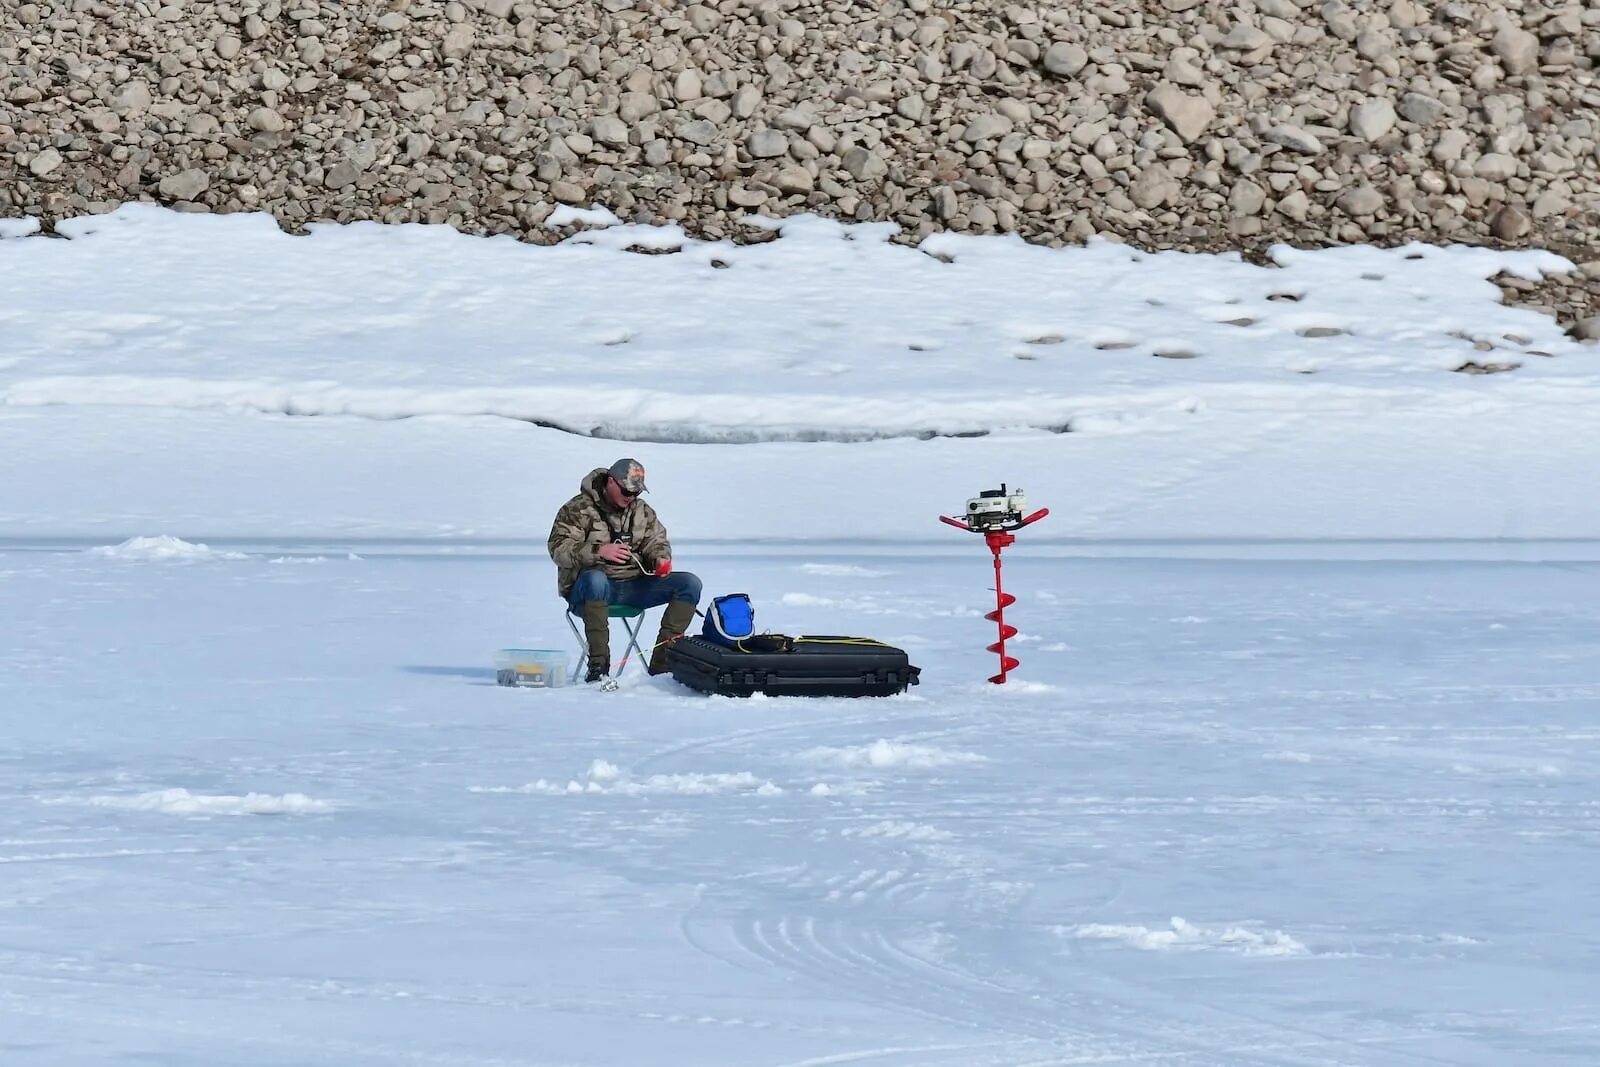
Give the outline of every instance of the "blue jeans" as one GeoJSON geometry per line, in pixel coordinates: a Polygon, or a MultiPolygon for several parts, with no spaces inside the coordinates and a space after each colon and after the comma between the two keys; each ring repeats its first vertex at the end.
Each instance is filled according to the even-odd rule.
{"type": "Polygon", "coordinates": [[[584,602],[593,600],[604,601],[610,604],[645,609],[678,600],[697,605],[701,595],[702,582],[694,573],[676,571],[665,577],[644,576],[623,580],[610,579],[601,569],[589,569],[580,573],[567,597],[571,612],[580,613],[584,602]]]}

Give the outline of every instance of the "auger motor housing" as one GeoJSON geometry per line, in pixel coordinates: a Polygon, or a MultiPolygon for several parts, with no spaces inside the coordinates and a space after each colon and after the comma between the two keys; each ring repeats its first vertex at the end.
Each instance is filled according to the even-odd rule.
{"type": "Polygon", "coordinates": [[[1021,525],[1027,507],[1024,491],[1020,488],[1009,490],[1004,482],[998,490],[985,490],[968,500],[965,517],[967,525],[975,531],[1014,529],[1021,525]]]}

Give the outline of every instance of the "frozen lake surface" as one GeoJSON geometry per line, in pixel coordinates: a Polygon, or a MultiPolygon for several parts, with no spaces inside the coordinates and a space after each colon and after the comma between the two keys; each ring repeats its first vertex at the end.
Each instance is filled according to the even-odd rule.
{"type": "Polygon", "coordinates": [[[1600,553],[1584,543],[1261,547],[1020,545],[1006,554],[1022,667],[1007,688],[989,687],[988,557],[972,538],[948,546],[823,543],[679,546],[679,567],[700,572],[709,592],[750,591],[761,629],[865,634],[906,646],[924,679],[908,696],[878,700],[713,700],[631,671],[621,692],[507,690],[492,685],[492,651],[502,645],[569,647],[548,561],[525,543],[222,542],[172,558],[87,552],[88,542],[10,540],[0,551],[1,622],[0,1059],[7,1067],[681,1064],[1008,1067],[1106,1063],[1206,1065],[1591,1065],[1600,1061],[1600,789],[1600,553]]]}

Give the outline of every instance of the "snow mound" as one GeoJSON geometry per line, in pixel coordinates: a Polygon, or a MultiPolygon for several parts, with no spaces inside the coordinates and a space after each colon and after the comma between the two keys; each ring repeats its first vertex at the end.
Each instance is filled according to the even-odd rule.
{"type": "Polygon", "coordinates": [[[1288,957],[1310,955],[1305,945],[1282,931],[1256,931],[1239,926],[1207,927],[1196,925],[1180,917],[1172,917],[1169,928],[1163,929],[1132,925],[1088,924],[1057,928],[1057,933],[1065,937],[1078,940],[1117,941],[1144,951],[1220,951],[1258,957],[1288,957]]]}
{"type": "Polygon", "coordinates": [[[986,757],[973,753],[944,750],[933,747],[879,739],[870,745],[851,747],[817,747],[802,753],[801,758],[809,762],[826,764],[847,768],[859,767],[925,769],[987,762],[986,757]]]}
{"type": "Polygon", "coordinates": [[[205,544],[191,543],[169,535],[150,537],[135,537],[113,546],[102,546],[89,549],[90,554],[122,560],[167,561],[243,560],[249,558],[244,554],[211,548],[205,544]]]}
{"type": "Polygon", "coordinates": [[[543,223],[547,228],[554,229],[572,225],[583,225],[593,227],[603,227],[620,225],[622,220],[608,209],[595,205],[588,209],[583,209],[568,205],[558,205],[543,223]]]}
{"type": "Polygon", "coordinates": [[[38,233],[42,227],[39,219],[30,217],[12,219],[0,219],[0,239],[13,238],[28,236],[38,233]]]}
{"type": "Polygon", "coordinates": [[[854,565],[838,564],[807,563],[801,565],[799,569],[803,572],[812,575],[828,577],[849,577],[876,578],[888,576],[890,572],[875,570],[854,565]]]}
{"type": "Polygon", "coordinates": [[[771,782],[757,778],[752,772],[664,774],[635,779],[605,760],[594,760],[583,779],[569,780],[564,784],[543,779],[518,787],[472,787],[468,790],[476,793],[541,795],[696,796],[725,794],[780,795],[785,791],[771,782]]]}
{"type": "Polygon", "coordinates": [[[88,801],[92,806],[180,815],[262,815],[318,813],[330,810],[331,805],[299,793],[276,795],[249,793],[242,796],[194,794],[183,788],[174,788],[125,797],[95,796],[88,801]]]}
{"type": "Polygon", "coordinates": [[[952,833],[919,823],[903,820],[885,820],[863,828],[848,828],[839,832],[842,837],[854,837],[866,839],[878,838],[911,841],[926,841],[930,842],[949,841],[955,837],[952,833]]]}

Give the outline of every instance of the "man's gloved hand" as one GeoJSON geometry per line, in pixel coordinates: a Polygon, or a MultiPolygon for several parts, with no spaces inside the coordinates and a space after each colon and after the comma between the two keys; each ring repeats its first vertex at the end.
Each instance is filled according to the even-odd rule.
{"type": "Polygon", "coordinates": [[[654,573],[656,577],[666,577],[671,573],[672,567],[671,559],[663,559],[657,563],[654,573]]]}
{"type": "Polygon", "coordinates": [[[618,564],[626,562],[632,557],[631,547],[624,543],[614,542],[600,546],[597,550],[598,557],[608,562],[618,564]]]}

